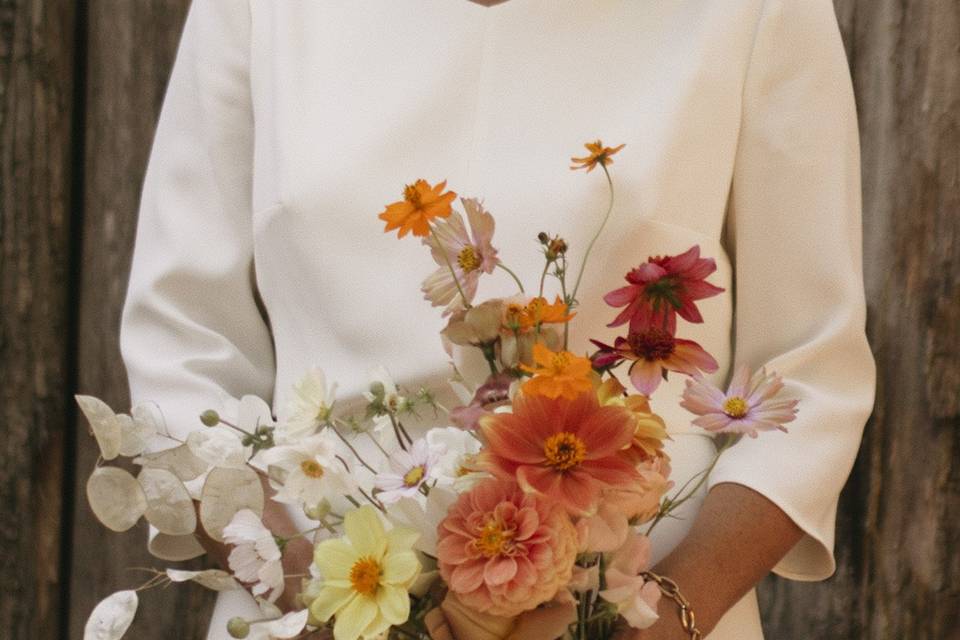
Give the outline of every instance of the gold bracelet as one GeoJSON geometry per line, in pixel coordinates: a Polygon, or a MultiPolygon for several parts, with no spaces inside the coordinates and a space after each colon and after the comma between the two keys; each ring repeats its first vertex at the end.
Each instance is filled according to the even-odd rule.
{"type": "Polygon", "coordinates": [[[652,580],[657,584],[663,595],[671,599],[678,605],[680,620],[683,630],[689,633],[691,640],[702,640],[702,633],[696,626],[695,616],[692,610],[689,602],[680,592],[678,586],[673,580],[650,571],[645,571],[640,574],[646,580],[652,580]]]}

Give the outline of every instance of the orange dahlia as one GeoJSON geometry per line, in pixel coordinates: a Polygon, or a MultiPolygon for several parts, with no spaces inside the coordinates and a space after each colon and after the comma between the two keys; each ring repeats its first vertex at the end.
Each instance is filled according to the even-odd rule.
{"type": "Polygon", "coordinates": [[[551,398],[519,392],[513,402],[513,412],[488,414],[479,420],[479,430],[486,445],[480,454],[479,464],[487,471],[502,479],[515,479],[525,491],[546,497],[561,504],[572,515],[587,515],[595,510],[600,493],[605,488],[635,482],[640,475],[622,451],[631,444],[635,429],[635,418],[628,408],[617,406],[601,406],[593,389],[569,399],[564,397],[551,398]]]}
{"type": "Polygon", "coordinates": [[[446,184],[446,179],[432,187],[424,179],[417,179],[415,183],[406,185],[403,194],[403,200],[389,204],[378,217],[386,222],[385,233],[399,228],[398,237],[402,237],[412,230],[414,236],[424,237],[430,234],[430,221],[435,218],[447,218],[452,210],[451,203],[457,194],[451,191],[443,192],[446,184]]]}

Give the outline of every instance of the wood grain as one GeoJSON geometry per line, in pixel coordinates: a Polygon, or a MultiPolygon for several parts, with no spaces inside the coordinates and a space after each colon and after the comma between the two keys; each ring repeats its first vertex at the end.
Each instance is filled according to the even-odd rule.
{"type": "MultiPolygon", "coordinates": [[[[156,123],[189,1],[185,0],[139,0],[135,2],[104,0],[89,3],[84,175],[84,216],[78,359],[80,392],[98,395],[116,409],[129,407],[126,378],[119,352],[118,331],[134,237],[140,191],[156,123]]],[[[136,587],[149,576],[130,567],[160,568],[170,564],[151,557],[146,550],[146,531],[143,524],[123,534],[110,533],[95,521],[81,489],[75,502],[71,586],[70,637],[79,640],[86,619],[98,600],[119,589],[136,587]]],[[[212,606],[212,595],[202,589],[174,588],[141,593],[141,607],[127,637],[166,639],[203,639],[212,606]]],[[[78,438],[75,484],[82,489],[97,459],[97,449],[92,437],[78,438]]]]}
{"type": "Polygon", "coordinates": [[[62,599],[60,559],[66,429],[71,410],[66,398],[70,389],[71,349],[71,303],[70,276],[71,238],[76,222],[71,215],[73,112],[75,11],[71,4],[53,1],[1,0],[0,5],[0,302],[0,434],[0,590],[0,636],[11,638],[56,638],[60,631],[62,599]]]}

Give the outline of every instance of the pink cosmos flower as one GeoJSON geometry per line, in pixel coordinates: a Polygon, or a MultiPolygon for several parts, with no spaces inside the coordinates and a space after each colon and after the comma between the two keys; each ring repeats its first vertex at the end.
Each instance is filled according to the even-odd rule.
{"type": "Polygon", "coordinates": [[[525,493],[515,482],[488,478],[460,496],[438,527],[437,555],[440,574],[451,590],[465,605],[482,613],[511,617],[549,601],[570,581],[577,550],[577,533],[565,510],[554,501],[525,493]]]}
{"type": "Polygon", "coordinates": [[[632,441],[636,421],[628,408],[614,405],[601,406],[595,392],[591,389],[570,400],[562,396],[555,398],[518,393],[514,399],[512,413],[492,413],[479,420],[479,430],[486,445],[478,457],[479,466],[499,478],[517,481],[525,491],[543,496],[563,506],[570,514],[589,515],[594,512],[600,493],[604,488],[634,482],[638,477],[637,471],[622,452],[632,441]]]}
{"type": "Polygon", "coordinates": [[[667,379],[667,370],[693,375],[701,370],[710,373],[718,370],[718,362],[695,341],[677,338],[666,330],[654,327],[641,331],[630,331],[627,337],[617,337],[612,347],[596,340],[590,341],[601,349],[592,357],[594,368],[601,369],[615,367],[624,360],[633,360],[629,370],[630,379],[635,388],[649,397],[659,386],[661,378],[667,379]]]}
{"type": "Polygon", "coordinates": [[[454,210],[449,217],[437,221],[434,226],[435,239],[432,234],[423,238],[423,243],[429,246],[438,269],[424,280],[421,289],[434,306],[446,306],[442,315],[447,316],[464,305],[450,270],[451,265],[465,295],[471,302],[475,295],[481,273],[492,273],[498,263],[497,251],[491,244],[495,224],[493,216],[484,209],[480,201],[475,198],[460,197],[471,228],[469,233],[460,214],[454,210]]]}
{"type": "Polygon", "coordinates": [[[663,328],[673,335],[676,331],[676,314],[691,322],[698,323],[704,321],[694,301],[722,293],[724,289],[707,282],[703,279],[716,270],[715,260],[711,258],[700,258],[700,245],[695,245],[684,253],[674,256],[655,256],[631,271],[625,277],[629,285],[610,292],[603,298],[612,307],[625,307],[608,327],[615,327],[630,321],[630,331],[640,331],[653,327],[663,328]]]}
{"type": "Polygon", "coordinates": [[[767,374],[764,366],[750,377],[748,366],[744,364],[737,368],[725,393],[699,375],[694,375],[692,380],[688,379],[680,405],[698,416],[692,423],[709,431],[720,433],[741,433],[756,438],[759,431],[777,430],[788,431],[782,424],[794,420],[799,399],[772,399],[784,386],[781,376],[773,372],[767,374]]]}
{"type": "Polygon", "coordinates": [[[640,629],[650,627],[658,618],[657,607],[661,594],[659,587],[652,581],[646,581],[638,574],[648,566],[650,559],[650,541],[646,536],[634,535],[629,537],[621,548],[612,557],[605,572],[606,588],[598,593],[603,599],[617,606],[619,614],[624,617],[631,627],[640,629]]]}

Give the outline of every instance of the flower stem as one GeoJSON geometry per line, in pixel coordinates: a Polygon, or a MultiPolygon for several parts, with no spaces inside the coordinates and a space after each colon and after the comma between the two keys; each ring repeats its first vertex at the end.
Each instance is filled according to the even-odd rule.
{"type": "Polygon", "coordinates": [[[605,164],[599,163],[603,169],[608,182],[610,197],[609,204],[603,220],[590,242],[584,255],[576,281],[571,296],[571,302],[575,301],[585,267],[593,247],[605,226],[611,214],[614,202],[614,192],[612,180],[605,164]]]}
{"type": "Polygon", "coordinates": [[[498,267],[510,274],[518,286],[521,293],[525,293],[524,287],[521,281],[517,275],[509,268],[503,263],[498,261],[496,265],[498,267]]]}
{"type": "Polygon", "coordinates": [[[328,423],[328,425],[340,439],[348,448],[354,456],[361,464],[363,466],[373,473],[376,473],[375,469],[364,461],[363,459],[352,445],[339,431],[333,423],[328,423]]]}
{"type": "Polygon", "coordinates": [[[437,236],[433,227],[431,225],[430,232],[432,237],[436,245],[437,250],[441,253],[448,268],[452,276],[454,282],[464,304],[465,308],[470,309],[471,305],[464,292],[451,262],[447,253],[444,249],[442,244],[437,236]]]}
{"type": "Polygon", "coordinates": [[[552,263],[548,258],[545,262],[544,268],[540,278],[539,291],[538,296],[543,297],[544,286],[545,284],[545,279],[549,268],[552,263]]]}
{"type": "Polygon", "coordinates": [[[723,452],[735,443],[735,440],[728,439],[719,447],[710,464],[705,470],[691,477],[691,479],[697,475],[701,476],[697,483],[688,491],[686,495],[682,495],[686,485],[672,498],[667,499],[668,504],[667,508],[659,512],[644,535],[649,536],[651,532],[660,521],[687,501],[700,489],[707,480],[723,452]]]}

